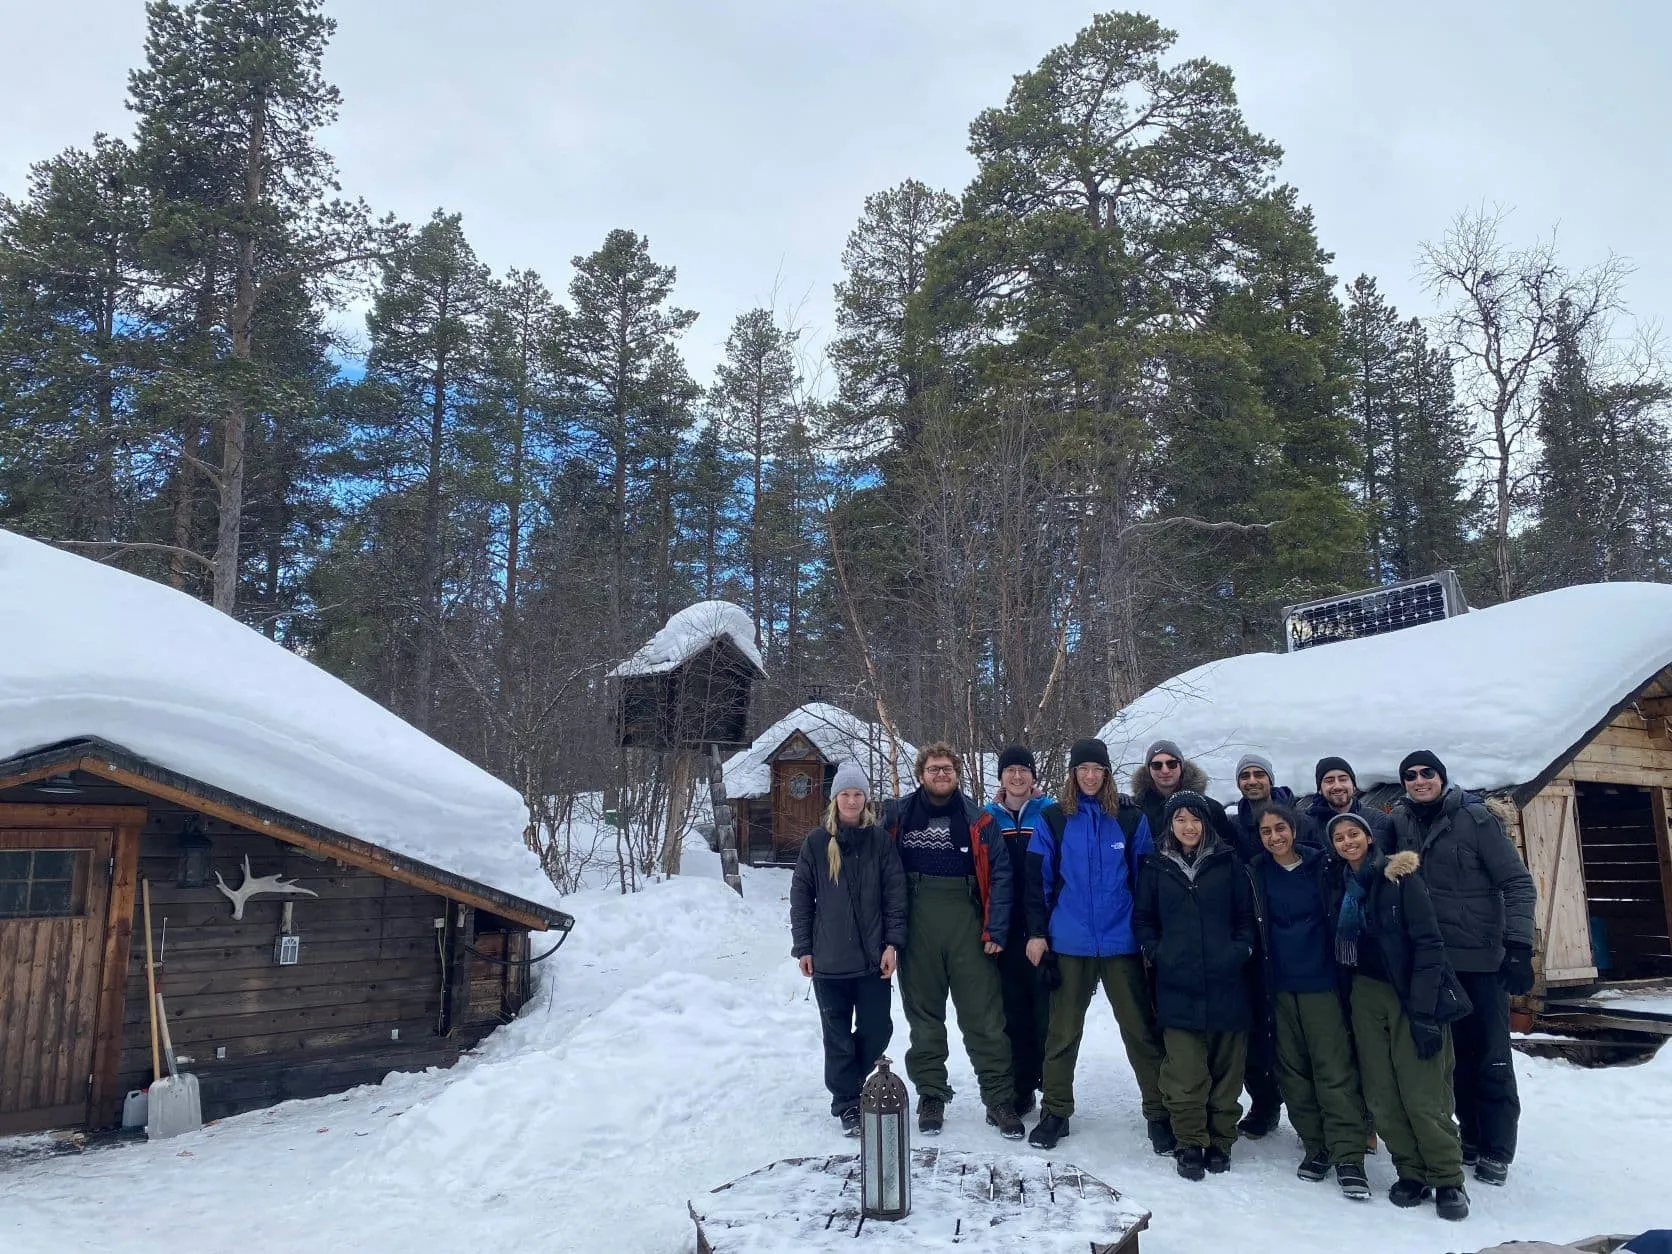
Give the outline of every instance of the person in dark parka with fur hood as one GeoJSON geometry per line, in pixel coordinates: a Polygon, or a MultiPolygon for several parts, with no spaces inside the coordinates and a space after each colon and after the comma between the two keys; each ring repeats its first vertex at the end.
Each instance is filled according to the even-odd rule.
{"type": "Polygon", "coordinates": [[[1244,1064],[1253,1016],[1246,968],[1253,954],[1256,925],[1251,881],[1231,847],[1213,830],[1212,811],[1200,793],[1177,792],[1167,801],[1158,849],[1144,860],[1134,914],[1135,934],[1154,969],[1157,1013],[1165,1049],[1160,1080],[1174,1135],[1179,1175],[1197,1181],[1206,1171],[1223,1172],[1230,1167],[1229,1150],[1236,1140],[1244,1064]]]}
{"type": "Polygon", "coordinates": [[[790,885],[792,952],[805,976],[812,977],[819,1004],[825,1052],[825,1082],[831,1094],[831,1109],[849,1135],[858,1135],[860,1087],[892,1037],[891,980],[906,942],[908,908],[906,879],[894,840],[874,821],[869,784],[860,768],[850,761],[837,769],[825,822],[805,837],[790,885]]]}
{"type": "Polygon", "coordinates": [[[1446,948],[1416,852],[1380,850],[1363,816],[1341,813],[1326,829],[1334,856],[1329,868],[1336,955],[1346,987],[1364,1098],[1399,1176],[1387,1195],[1396,1206],[1415,1207],[1433,1194],[1440,1217],[1459,1221],[1469,1214],[1469,1199],[1463,1187],[1462,1147],[1453,1114],[1451,1083],[1453,1048],[1449,1023],[1468,1008],[1446,960],[1446,948]]]}
{"type": "Polygon", "coordinates": [[[1134,770],[1130,780],[1132,797],[1143,811],[1152,836],[1156,838],[1164,831],[1165,808],[1168,800],[1177,792],[1191,792],[1200,795],[1208,810],[1213,828],[1222,840],[1230,841],[1233,837],[1230,821],[1223,805],[1206,794],[1208,778],[1200,764],[1186,758],[1174,742],[1163,739],[1150,745],[1141,764],[1134,770]]]}

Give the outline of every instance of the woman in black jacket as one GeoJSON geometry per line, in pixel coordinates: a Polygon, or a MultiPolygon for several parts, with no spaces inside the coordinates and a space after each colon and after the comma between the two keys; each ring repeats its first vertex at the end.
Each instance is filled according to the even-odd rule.
{"type": "Polygon", "coordinates": [[[1440,1217],[1459,1221],[1468,1216],[1469,1200],[1463,1186],[1461,1141],[1453,1116],[1451,1018],[1467,1008],[1447,967],[1445,946],[1415,852],[1381,852],[1364,818],[1345,812],[1330,821],[1327,835],[1338,860],[1331,869],[1337,959],[1350,986],[1351,1018],[1364,1096],[1399,1176],[1388,1196],[1395,1205],[1412,1208],[1434,1194],[1440,1217]]]}
{"type": "Polygon", "coordinates": [[[1275,1036],[1275,1071],[1289,1115],[1305,1149],[1297,1174],[1308,1182],[1324,1180],[1333,1168],[1344,1196],[1360,1201],[1371,1197],[1364,1169],[1366,1115],[1346,1010],[1339,992],[1328,867],[1331,860],[1321,848],[1298,843],[1298,816],[1289,806],[1273,803],[1264,808],[1256,823],[1263,849],[1248,865],[1255,893],[1263,971],[1262,986],[1275,1036]]]}
{"type": "Polygon", "coordinates": [[[847,1135],[858,1136],[860,1087],[892,1037],[890,982],[906,938],[907,902],[906,881],[895,843],[875,821],[869,783],[858,766],[850,762],[838,767],[824,824],[805,837],[790,886],[792,950],[803,975],[813,979],[820,1010],[825,1056],[825,1083],[831,1094],[831,1110],[847,1135]]]}
{"type": "Polygon", "coordinates": [[[1179,1175],[1192,1180],[1230,1168],[1229,1149],[1235,1141],[1252,1011],[1245,968],[1253,952],[1255,913],[1250,881],[1234,852],[1213,830],[1211,809],[1202,795],[1183,791],[1168,799],[1158,849],[1143,862],[1134,914],[1134,928],[1145,955],[1154,968],[1158,1022],[1163,1030],[1165,1053],[1159,1080],[1178,1145],[1175,1154],[1179,1175]]]}

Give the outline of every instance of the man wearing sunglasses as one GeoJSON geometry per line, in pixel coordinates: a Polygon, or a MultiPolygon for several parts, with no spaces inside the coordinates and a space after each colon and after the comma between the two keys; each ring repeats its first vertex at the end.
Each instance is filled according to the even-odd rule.
{"type": "Polygon", "coordinates": [[[1503,1185],[1515,1153],[1520,1109],[1510,1043],[1509,997],[1530,991],[1533,981],[1532,959],[1535,884],[1495,814],[1449,781],[1445,765],[1432,751],[1420,750],[1407,755],[1399,767],[1405,794],[1391,809],[1399,849],[1417,852],[1451,964],[1474,1007],[1470,1014],[1452,1025],[1455,1062],[1453,1089],[1465,1160],[1482,1183],[1503,1185]]]}
{"type": "Polygon", "coordinates": [[[1233,841],[1232,829],[1223,806],[1207,794],[1208,778],[1203,768],[1183,755],[1177,744],[1169,740],[1158,740],[1149,746],[1143,761],[1133,772],[1131,782],[1133,798],[1143,811],[1152,835],[1166,830],[1163,826],[1166,802],[1177,792],[1186,791],[1201,794],[1209,809],[1213,827],[1220,837],[1228,843],[1233,841]]]}

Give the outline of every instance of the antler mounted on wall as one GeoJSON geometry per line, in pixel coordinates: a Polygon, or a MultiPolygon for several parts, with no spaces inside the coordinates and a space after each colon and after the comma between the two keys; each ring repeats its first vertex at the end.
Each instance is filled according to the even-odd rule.
{"type": "Polygon", "coordinates": [[[243,858],[244,882],[235,890],[228,886],[219,872],[215,873],[218,889],[234,903],[233,920],[242,920],[244,906],[247,900],[259,894],[282,894],[318,896],[316,892],[296,885],[293,881],[286,881],[278,874],[258,878],[252,876],[248,855],[243,858]]]}

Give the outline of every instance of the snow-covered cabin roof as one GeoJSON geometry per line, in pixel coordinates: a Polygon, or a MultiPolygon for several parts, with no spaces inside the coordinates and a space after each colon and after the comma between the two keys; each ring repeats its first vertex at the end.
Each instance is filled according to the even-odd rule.
{"type": "Polygon", "coordinates": [[[1257,751],[1272,759],[1279,783],[1310,793],[1317,759],[1338,754],[1352,762],[1361,787],[1396,780],[1399,760],[1415,748],[1429,748],[1443,758],[1453,781],[1472,789],[1516,788],[1533,782],[1577,748],[1628,699],[1672,662],[1672,585],[1609,582],[1571,587],[1395,632],[1283,654],[1255,653],[1208,663],[1158,685],[1118,713],[1100,732],[1117,764],[1136,766],[1152,741],[1169,738],[1205,768],[1215,797],[1235,799],[1234,764],[1243,753],[1257,751]]]}
{"type": "Polygon", "coordinates": [[[761,673],[765,674],[762,658],[756,643],[753,619],[740,607],[723,599],[696,603],[674,614],[658,632],[629,658],[609,673],[611,678],[629,678],[664,673],[674,670],[716,641],[726,639],[761,673]]]}
{"type": "Polygon", "coordinates": [[[0,761],[64,742],[91,739],[112,743],[155,765],[319,826],[539,905],[556,904],[556,890],[523,840],[528,811],[516,791],[305,659],[184,593],[0,529],[0,761]]]}
{"type": "MultiPolygon", "coordinates": [[[[875,794],[886,795],[891,789],[888,766],[890,743],[885,729],[828,703],[816,702],[801,706],[770,726],[747,747],[731,756],[723,766],[727,798],[741,799],[767,796],[771,790],[771,770],[767,758],[796,731],[804,733],[831,762],[855,761],[868,774],[875,794]]],[[[909,787],[916,748],[902,740],[895,746],[897,770],[903,787],[909,787]]]]}

